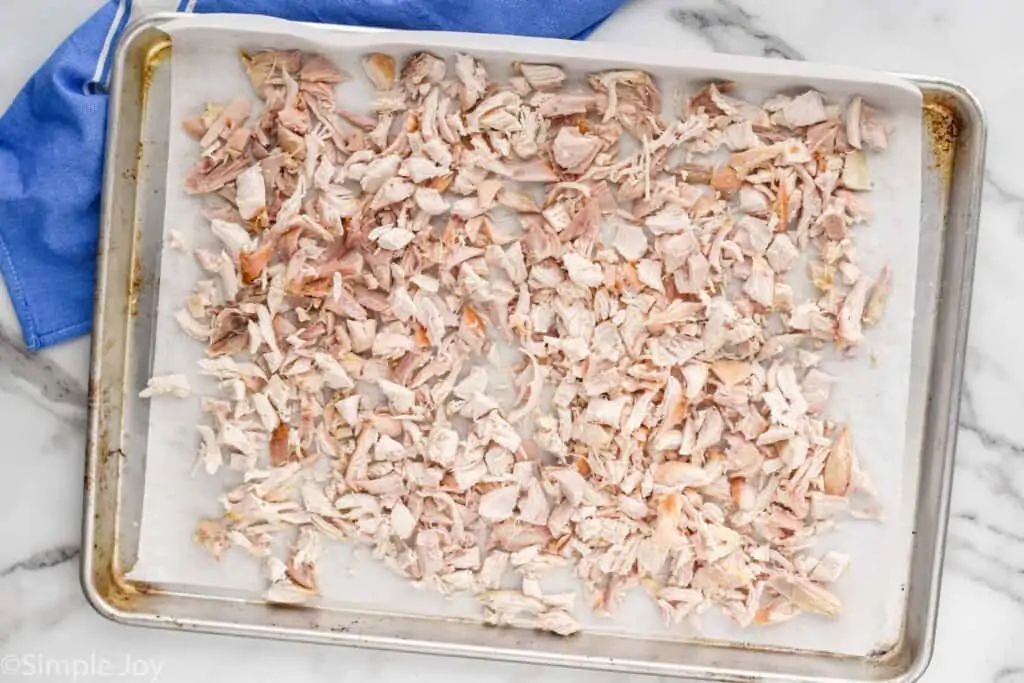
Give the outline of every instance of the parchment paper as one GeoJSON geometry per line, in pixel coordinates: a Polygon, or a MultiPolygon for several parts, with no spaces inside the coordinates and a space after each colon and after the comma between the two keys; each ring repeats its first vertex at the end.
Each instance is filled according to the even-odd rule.
{"type": "MultiPolygon", "coordinates": [[[[893,289],[882,323],[867,331],[867,343],[857,359],[826,362],[825,369],[839,377],[827,411],[833,420],[849,420],[858,457],[878,488],[885,515],[884,523],[849,523],[822,538],[814,553],[833,548],[850,553],[853,564],[835,586],[846,613],[834,622],[808,615],[783,625],[742,630],[712,608],[698,634],[685,625],[666,629],[652,600],[636,589],[614,617],[596,617],[582,607],[576,611],[587,628],[639,636],[708,638],[860,656],[897,640],[904,608],[903,585],[908,574],[916,478],[921,456],[915,438],[907,439],[908,394],[921,191],[921,95],[913,86],[889,76],[847,68],[704,54],[679,56],[679,50],[560,42],[499,36],[330,30],[260,17],[207,15],[165,25],[173,40],[171,111],[164,245],[171,229],[179,230],[193,246],[215,246],[197,198],[186,196],[180,184],[198,158],[198,146],[179,126],[184,117],[200,113],[207,102],[225,102],[236,96],[254,96],[238,59],[239,49],[297,49],[318,51],[357,77],[339,87],[339,102],[348,109],[365,110],[372,92],[359,67],[359,56],[371,51],[389,52],[397,58],[424,47],[449,60],[456,51],[469,51],[484,62],[493,79],[504,77],[512,60],[529,58],[560,63],[575,80],[587,72],[628,64],[646,67],[657,76],[668,104],[674,89],[690,95],[711,78],[735,80],[738,95],[755,102],[772,93],[814,86],[831,102],[845,103],[856,93],[881,110],[897,127],[886,153],[869,157],[876,189],[868,196],[877,213],[871,224],[854,229],[863,270],[875,276],[886,261],[894,266],[893,289]]],[[[236,548],[218,563],[192,541],[197,520],[221,514],[217,498],[241,477],[236,473],[190,476],[199,439],[194,427],[202,421],[198,396],[214,394],[214,381],[198,376],[196,363],[203,355],[203,345],[186,337],[173,319],[201,273],[191,254],[165,248],[160,258],[158,308],[151,374],[187,373],[196,394],[188,399],[159,398],[151,402],[144,501],[138,559],[129,578],[221,594],[259,595],[264,586],[258,561],[236,548]]],[[[415,587],[371,558],[367,549],[328,541],[320,570],[324,604],[401,613],[479,618],[480,609],[470,596],[451,599],[415,587]]]]}

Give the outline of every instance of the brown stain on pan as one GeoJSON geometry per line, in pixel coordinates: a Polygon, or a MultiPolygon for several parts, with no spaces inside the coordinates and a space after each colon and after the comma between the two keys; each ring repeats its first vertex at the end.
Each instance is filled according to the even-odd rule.
{"type": "MultiPolygon", "coordinates": [[[[155,72],[171,57],[171,42],[168,37],[155,42],[146,49],[142,61],[142,74],[139,98],[141,109],[144,113],[148,105],[148,98],[155,72]]],[[[141,233],[140,226],[136,225],[133,233],[132,264],[129,284],[127,314],[130,319],[138,313],[138,302],[144,282],[144,275],[141,251],[141,233]]],[[[145,157],[146,145],[145,141],[140,139],[136,147],[135,166],[131,171],[131,181],[136,181],[141,174],[140,167],[145,157]]]]}
{"type": "Polygon", "coordinates": [[[926,137],[931,154],[929,168],[938,172],[943,192],[947,194],[952,183],[956,150],[960,129],[959,121],[951,99],[940,95],[925,95],[922,114],[926,137]]]}
{"type": "MultiPolygon", "coordinates": [[[[155,42],[149,47],[145,54],[143,61],[143,75],[141,81],[141,87],[140,100],[143,111],[146,107],[148,94],[152,83],[153,76],[157,68],[158,68],[170,58],[171,52],[171,40],[167,38],[155,42]]],[[[139,154],[141,160],[141,144],[139,154]]]]}
{"type": "Polygon", "coordinates": [[[129,318],[135,317],[138,311],[138,303],[144,282],[144,278],[140,245],[140,232],[136,229],[133,252],[131,275],[129,286],[128,307],[127,313],[129,318]]]}
{"type": "Polygon", "coordinates": [[[148,582],[127,580],[123,573],[111,566],[108,589],[105,596],[111,604],[121,610],[128,612],[141,611],[148,596],[161,594],[161,592],[148,582]]]}

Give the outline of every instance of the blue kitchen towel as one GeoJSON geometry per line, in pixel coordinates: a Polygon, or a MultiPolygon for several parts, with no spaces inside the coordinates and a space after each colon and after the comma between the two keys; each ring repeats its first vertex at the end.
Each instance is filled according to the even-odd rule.
{"type": "MultiPolygon", "coordinates": [[[[37,349],[89,332],[91,324],[107,100],[106,90],[113,48],[132,15],[132,0],[110,0],[58,48],[18,95],[0,121],[0,267],[18,316],[27,347],[37,349]]],[[[351,0],[176,0],[179,10],[202,12],[248,12],[295,20],[406,29],[467,31],[553,37],[583,37],[626,0],[351,0]]]]}

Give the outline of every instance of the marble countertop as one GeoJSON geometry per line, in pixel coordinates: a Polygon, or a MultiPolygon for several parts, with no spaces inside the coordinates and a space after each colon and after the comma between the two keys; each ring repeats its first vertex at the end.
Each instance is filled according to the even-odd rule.
{"type": "MultiPolygon", "coordinates": [[[[990,140],[959,445],[935,657],[924,679],[929,683],[1024,682],[1024,418],[1024,368],[1011,361],[1020,345],[1012,295],[1024,292],[1024,177],[1012,168],[1022,150],[1018,126],[1024,101],[1024,79],[1018,75],[1024,59],[1024,3],[996,0],[982,4],[942,0],[894,3],[884,0],[824,5],[817,0],[759,3],[752,0],[636,0],[598,29],[592,40],[673,45],[681,51],[717,51],[820,61],[946,76],[966,84],[981,100],[989,115],[990,140]]],[[[84,338],[32,356],[24,351],[9,302],[0,295],[0,427],[8,488],[0,499],[0,655],[15,655],[34,668],[0,672],[0,679],[71,680],[73,663],[92,663],[80,680],[124,676],[166,681],[355,680],[385,683],[412,680],[427,670],[435,679],[449,681],[615,682],[626,677],[506,664],[486,663],[121,627],[98,616],[82,597],[78,577],[88,342],[84,338]]],[[[32,70],[101,0],[35,0],[6,7],[0,27],[0,107],[5,106],[32,70]]]]}

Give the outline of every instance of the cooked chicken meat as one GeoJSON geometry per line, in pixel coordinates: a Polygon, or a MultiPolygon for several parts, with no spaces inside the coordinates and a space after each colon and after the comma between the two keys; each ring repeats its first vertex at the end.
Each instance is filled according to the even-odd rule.
{"type": "MultiPolygon", "coordinates": [[[[350,77],[318,55],[266,50],[243,59],[259,104],[243,96],[185,122],[199,144],[200,160],[184,183],[191,194],[217,194],[232,205],[209,222],[211,250],[194,251],[205,274],[176,318],[185,333],[207,347],[199,372],[217,379],[220,395],[200,397],[207,421],[197,429],[198,471],[241,471],[243,482],[223,495],[224,517],[200,522],[197,538],[218,557],[235,545],[263,559],[271,602],[301,602],[316,594],[322,536],[365,544],[394,571],[442,592],[469,591],[479,596],[488,623],[533,627],[565,635],[578,631],[574,593],[546,594],[539,580],[552,569],[571,568],[596,611],[611,612],[627,590],[645,587],[671,624],[716,605],[742,625],[775,623],[804,612],[835,618],[842,606],[829,589],[851,560],[841,553],[808,554],[813,538],[849,516],[869,517],[870,485],[857,460],[853,430],[826,417],[834,376],[816,367],[826,342],[852,354],[881,317],[893,276],[887,267],[876,278],[854,263],[855,228],[867,215],[858,193],[870,190],[869,161],[892,133],[880,114],[857,96],[844,111],[813,91],[754,104],[737,98],[730,84],[713,84],[691,97],[680,120],[664,118],[657,81],[645,71],[614,69],[574,84],[557,64],[518,63],[509,83],[495,82],[484,63],[465,53],[451,63],[424,51],[402,62],[378,52],[362,59],[376,95],[370,112],[342,110],[334,94],[350,77]],[[805,264],[818,295],[801,301],[788,278],[805,264]],[[288,557],[275,557],[273,538],[291,534],[288,557]]],[[[184,374],[153,377],[142,396],[190,395],[184,374]]]]}

